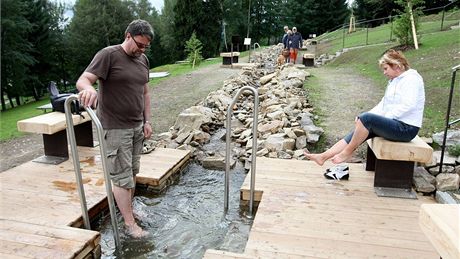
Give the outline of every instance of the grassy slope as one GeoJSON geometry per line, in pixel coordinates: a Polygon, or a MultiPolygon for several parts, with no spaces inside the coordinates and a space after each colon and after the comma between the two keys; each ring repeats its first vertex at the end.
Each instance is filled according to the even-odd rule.
{"type": "MultiPolygon", "coordinates": [[[[413,68],[417,70],[424,77],[426,96],[426,102],[423,126],[420,135],[429,137],[432,133],[441,131],[444,127],[445,123],[445,115],[447,107],[448,93],[451,82],[451,67],[460,64],[460,29],[452,30],[432,33],[423,35],[419,50],[414,50],[406,51],[405,54],[413,68]]],[[[348,66],[353,68],[356,72],[373,79],[376,83],[382,87],[386,87],[386,80],[382,75],[377,65],[377,61],[385,50],[397,44],[392,42],[392,44],[373,46],[351,50],[338,57],[330,66],[348,66]]],[[[455,92],[451,118],[456,118],[460,117],[460,93],[457,80],[457,88],[455,92]]],[[[331,41],[329,50],[337,48],[331,41]]]]}

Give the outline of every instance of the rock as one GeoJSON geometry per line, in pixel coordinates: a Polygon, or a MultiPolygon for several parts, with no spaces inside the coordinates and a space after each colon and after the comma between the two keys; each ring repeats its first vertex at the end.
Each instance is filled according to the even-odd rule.
{"type": "Polygon", "coordinates": [[[275,134],[271,135],[266,139],[265,144],[265,148],[266,148],[270,151],[280,151],[283,149],[284,139],[284,133],[278,133],[280,134],[275,134]]]}
{"type": "Polygon", "coordinates": [[[279,151],[278,154],[278,158],[283,159],[291,159],[292,157],[291,155],[286,152],[282,151],[279,151]]]}
{"type": "Polygon", "coordinates": [[[201,106],[194,106],[185,110],[179,114],[173,129],[179,130],[185,127],[189,127],[192,130],[196,130],[200,129],[201,125],[204,123],[208,123],[212,122],[213,114],[212,110],[209,108],[201,106]]]}
{"type": "Polygon", "coordinates": [[[306,132],[302,129],[294,128],[296,129],[293,129],[294,134],[298,137],[306,135],[306,132]]]}
{"type": "MultiPolygon", "coordinates": [[[[460,145],[460,130],[448,130],[447,133],[446,142],[446,146],[460,145]]],[[[432,137],[434,142],[441,146],[443,141],[444,132],[438,132],[440,133],[433,134],[432,137]]]]}
{"type": "Polygon", "coordinates": [[[260,81],[261,85],[264,85],[272,80],[277,74],[278,73],[273,73],[268,75],[267,75],[260,78],[260,81]]]}
{"type": "Polygon", "coordinates": [[[296,140],[288,138],[286,139],[284,139],[283,144],[282,150],[294,150],[295,148],[296,140]]]}
{"type": "Polygon", "coordinates": [[[287,115],[282,111],[277,111],[267,114],[267,117],[271,119],[272,120],[281,120],[287,115]]]}
{"type": "Polygon", "coordinates": [[[436,191],[436,193],[435,198],[438,203],[443,204],[460,204],[460,201],[458,197],[457,199],[453,192],[436,191]]]}
{"type": "Polygon", "coordinates": [[[267,155],[269,153],[268,149],[264,148],[262,149],[256,153],[257,158],[258,157],[261,157],[267,155]]]}
{"type": "Polygon", "coordinates": [[[295,150],[294,153],[293,157],[297,159],[298,159],[303,156],[304,156],[303,150],[302,150],[298,149],[300,150],[295,150]]]}
{"type": "Polygon", "coordinates": [[[284,124],[282,121],[278,120],[274,120],[266,124],[259,124],[258,129],[258,130],[260,133],[264,133],[269,132],[274,133],[278,132],[278,130],[282,128],[284,124]]]}
{"type": "Polygon", "coordinates": [[[415,186],[416,191],[426,193],[430,193],[436,190],[434,184],[436,184],[436,178],[431,175],[422,167],[416,167],[414,171],[413,181],[415,186]]]}
{"type": "Polygon", "coordinates": [[[459,185],[460,177],[458,174],[450,174],[442,173],[436,176],[436,189],[440,191],[456,191],[459,189],[459,185]]]}
{"type": "MultiPolygon", "coordinates": [[[[207,157],[202,160],[202,164],[204,168],[214,170],[225,170],[225,157],[215,156],[217,157],[207,157]]],[[[232,168],[235,166],[236,162],[235,160],[231,159],[230,160],[230,168],[232,168]]]]}
{"type": "MultiPolygon", "coordinates": [[[[446,152],[444,152],[443,165],[455,165],[457,157],[454,157],[450,155],[446,152]]],[[[441,156],[441,151],[435,151],[433,152],[433,156],[436,160],[436,163],[439,164],[440,164],[441,156]]]]}
{"type": "Polygon", "coordinates": [[[304,149],[302,148],[306,147],[307,143],[307,136],[303,135],[305,136],[299,136],[296,140],[296,144],[295,142],[296,149],[304,149]]]}
{"type": "Polygon", "coordinates": [[[297,138],[297,136],[293,131],[291,128],[284,128],[284,132],[286,135],[287,136],[290,138],[295,139],[297,138]]]}

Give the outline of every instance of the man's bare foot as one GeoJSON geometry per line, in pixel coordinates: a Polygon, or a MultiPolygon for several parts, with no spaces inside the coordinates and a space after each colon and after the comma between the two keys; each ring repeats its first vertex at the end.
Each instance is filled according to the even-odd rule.
{"type": "Polygon", "coordinates": [[[140,238],[147,237],[149,234],[150,233],[144,230],[136,224],[131,225],[133,226],[126,226],[127,230],[127,234],[132,237],[135,238],[140,238]]]}
{"type": "Polygon", "coordinates": [[[352,153],[340,152],[342,153],[340,153],[336,155],[332,158],[332,162],[335,164],[339,164],[345,162],[351,158],[352,157],[352,153]]]}
{"type": "Polygon", "coordinates": [[[309,152],[304,151],[304,153],[305,157],[306,157],[312,161],[316,162],[318,165],[322,166],[327,159],[324,157],[323,153],[317,154],[307,153],[309,152]]]}

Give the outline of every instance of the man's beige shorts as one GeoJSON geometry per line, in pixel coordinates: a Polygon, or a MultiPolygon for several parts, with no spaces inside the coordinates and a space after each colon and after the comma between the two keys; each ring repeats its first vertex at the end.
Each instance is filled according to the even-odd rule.
{"type": "Polygon", "coordinates": [[[143,131],[143,127],[142,125],[138,127],[130,129],[112,129],[104,130],[107,150],[107,168],[111,177],[113,185],[127,189],[135,188],[134,176],[139,173],[140,163],[140,156],[142,151],[144,138],[143,131]]]}

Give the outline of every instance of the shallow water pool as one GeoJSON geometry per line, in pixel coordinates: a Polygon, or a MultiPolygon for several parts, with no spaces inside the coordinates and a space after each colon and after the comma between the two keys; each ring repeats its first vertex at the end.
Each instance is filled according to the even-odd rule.
{"type": "Polygon", "coordinates": [[[101,243],[103,258],[201,258],[207,249],[215,249],[243,253],[252,221],[246,218],[247,207],[240,207],[239,190],[246,174],[241,164],[237,164],[230,174],[230,184],[229,207],[227,215],[223,217],[224,189],[224,171],[208,170],[197,164],[192,163],[182,172],[177,180],[162,193],[154,195],[144,190],[138,190],[134,199],[134,208],[143,219],[137,222],[150,233],[150,237],[136,240],[129,237],[124,234],[122,218],[118,214],[118,222],[120,230],[120,238],[122,245],[121,254],[117,256],[115,252],[115,248],[109,216],[105,217],[100,230],[102,236],[101,243]]]}

